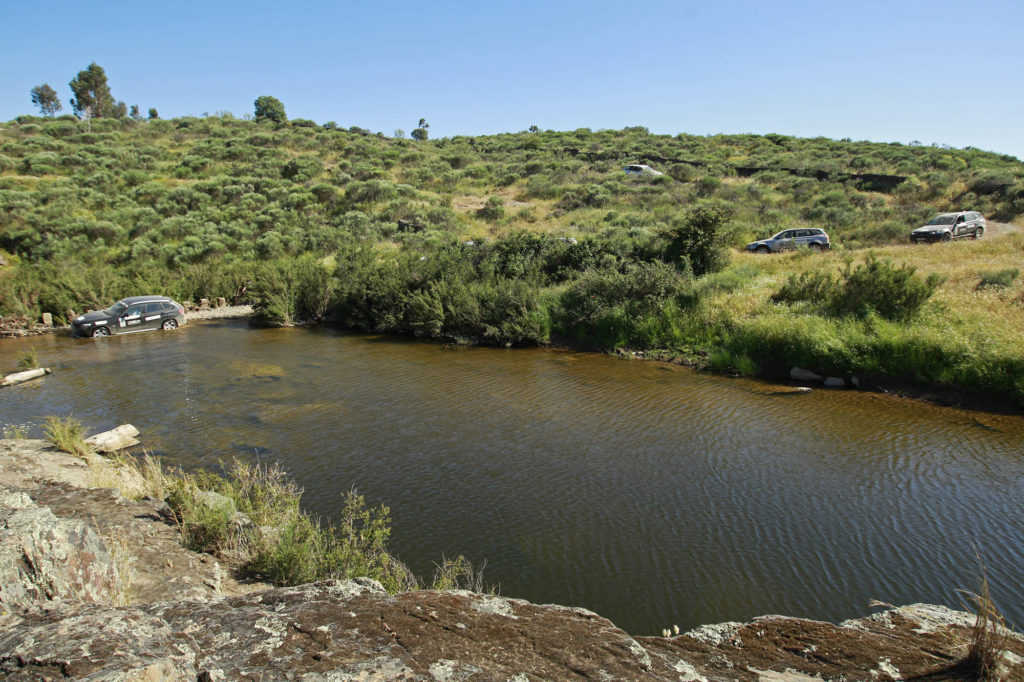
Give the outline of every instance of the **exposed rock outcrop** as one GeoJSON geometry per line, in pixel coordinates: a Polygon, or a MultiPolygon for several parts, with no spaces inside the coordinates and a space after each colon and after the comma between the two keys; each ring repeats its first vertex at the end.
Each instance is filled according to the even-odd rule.
{"type": "MultiPolygon", "coordinates": [[[[969,642],[973,616],[938,606],[911,605],[838,625],[778,616],[706,626],[672,637],[633,637],[592,611],[461,591],[419,591],[389,595],[373,580],[328,581],[283,589],[239,583],[212,558],[182,549],[161,501],[125,499],[115,490],[86,487],[96,469],[34,441],[0,442],[0,675],[12,679],[177,680],[282,679],[322,680],[675,680],[891,680],[925,675],[930,679],[964,679],[967,672],[957,668],[969,642]]],[[[1002,659],[1002,674],[1015,679],[1024,676],[1024,639],[1012,635],[1002,659]]]]}
{"type": "Polygon", "coordinates": [[[69,602],[116,604],[122,580],[115,562],[95,530],[80,520],[57,518],[48,507],[39,507],[26,493],[0,490],[0,608],[30,610],[43,605],[54,606],[69,602]]]}
{"type": "MultiPolygon", "coordinates": [[[[321,582],[205,602],[167,602],[124,608],[88,606],[69,616],[42,614],[19,619],[0,636],[0,673],[23,680],[65,676],[97,679],[166,679],[513,680],[794,680],[811,679],[886,680],[941,674],[952,680],[972,622],[970,616],[939,607],[915,605],[839,625],[782,617],[761,618],[750,623],[700,629],[671,638],[632,638],[607,620],[588,611],[465,592],[420,591],[389,595],[372,580],[321,582]]],[[[1004,656],[1006,671],[1021,664],[1024,644],[1015,639],[1014,652],[1004,656]]]]}

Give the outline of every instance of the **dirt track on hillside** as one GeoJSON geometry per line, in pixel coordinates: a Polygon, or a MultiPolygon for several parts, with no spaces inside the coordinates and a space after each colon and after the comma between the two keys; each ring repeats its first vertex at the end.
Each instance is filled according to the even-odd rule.
{"type": "Polygon", "coordinates": [[[1020,232],[1021,228],[1012,224],[992,221],[988,221],[985,237],[998,238],[1008,234],[1020,232]]]}

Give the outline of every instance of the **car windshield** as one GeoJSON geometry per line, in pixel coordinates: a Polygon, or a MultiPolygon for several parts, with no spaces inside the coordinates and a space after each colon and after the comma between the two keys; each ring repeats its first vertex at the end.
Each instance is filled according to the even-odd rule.
{"type": "Polygon", "coordinates": [[[120,301],[109,308],[105,312],[112,316],[118,316],[127,309],[128,305],[122,301],[120,301]]]}
{"type": "Polygon", "coordinates": [[[926,224],[931,225],[948,225],[953,223],[955,218],[955,214],[943,214],[935,217],[926,224]]]}
{"type": "Polygon", "coordinates": [[[787,231],[783,231],[778,233],[774,235],[771,239],[774,240],[785,238],[789,238],[788,229],[787,231]]]}

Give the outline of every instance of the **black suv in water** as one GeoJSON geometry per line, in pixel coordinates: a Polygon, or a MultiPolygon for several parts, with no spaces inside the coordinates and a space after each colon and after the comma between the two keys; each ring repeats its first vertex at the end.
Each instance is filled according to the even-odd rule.
{"type": "Polygon", "coordinates": [[[75,318],[71,323],[72,335],[79,337],[103,337],[111,334],[132,333],[159,329],[172,330],[186,322],[183,306],[168,297],[160,296],[134,296],[119,301],[106,310],[90,312],[75,318]]]}
{"type": "Polygon", "coordinates": [[[933,218],[925,225],[914,230],[910,234],[911,243],[944,241],[948,242],[954,239],[970,238],[981,239],[986,229],[986,220],[979,212],[971,211],[959,211],[961,212],[939,214],[933,218]]]}

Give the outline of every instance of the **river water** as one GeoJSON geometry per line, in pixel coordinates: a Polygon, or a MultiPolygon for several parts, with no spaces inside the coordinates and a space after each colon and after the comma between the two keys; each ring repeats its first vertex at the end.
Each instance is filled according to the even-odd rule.
{"type": "Polygon", "coordinates": [[[960,606],[965,600],[956,590],[977,588],[978,554],[985,562],[996,603],[1020,626],[1024,620],[1024,417],[962,411],[867,393],[817,390],[802,395],[778,395],[769,383],[712,376],[670,365],[543,349],[458,349],[394,338],[300,329],[254,330],[239,322],[193,323],[180,330],[82,341],[59,335],[0,341],[0,369],[12,371],[16,355],[33,345],[52,376],[0,391],[0,425],[30,424],[35,437],[44,416],[74,414],[92,433],[127,422],[139,427],[145,447],[169,464],[210,467],[233,457],[278,461],[305,488],[304,506],[327,517],[339,512],[342,493],[355,486],[371,503],[390,506],[393,528],[390,549],[419,575],[428,579],[442,557],[464,554],[478,566],[486,560],[485,582],[498,584],[503,596],[589,608],[637,635],[774,613],[833,621],[867,614],[869,599],[899,604],[921,601],[960,606]]]}

